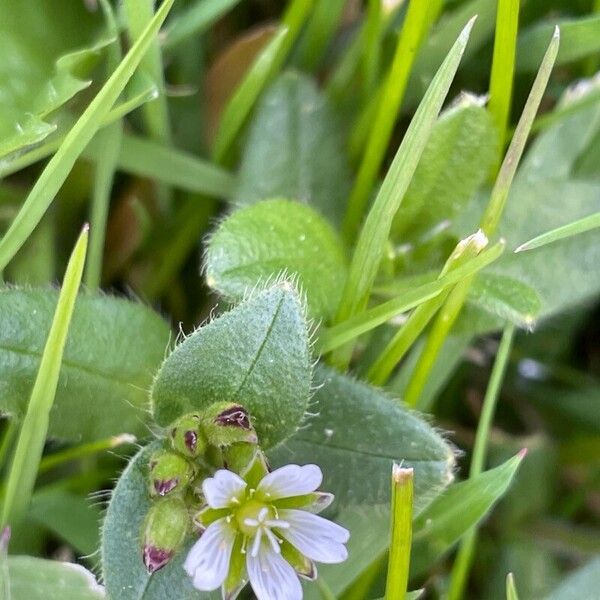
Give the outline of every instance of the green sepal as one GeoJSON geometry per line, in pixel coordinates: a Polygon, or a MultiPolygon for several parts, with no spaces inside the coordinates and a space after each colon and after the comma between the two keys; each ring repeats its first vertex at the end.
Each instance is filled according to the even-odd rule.
{"type": "Polygon", "coordinates": [[[317,578],[317,570],[315,564],[294,547],[292,544],[285,540],[282,541],[281,548],[281,552],[282,556],[294,569],[300,576],[308,580],[313,581],[317,578]]]}
{"type": "Polygon", "coordinates": [[[276,499],[271,503],[278,509],[302,509],[314,513],[318,513],[325,509],[333,502],[334,498],[333,494],[322,492],[316,492],[299,496],[276,499]]]}
{"type": "Polygon", "coordinates": [[[223,449],[223,457],[225,468],[238,474],[245,479],[251,488],[256,486],[260,480],[268,471],[266,460],[261,450],[256,445],[245,442],[233,444],[223,449]]]}
{"type": "Polygon", "coordinates": [[[207,442],[203,432],[201,430],[200,416],[196,413],[191,413],[181,417],[171,425],[169,434],[172,448],[176,451],[191,458],[195,458],[203,454],[206,450],[207,442]]]}
{"type": "Polygon", "coordinates": [[[185,458],[180,455],[168,450],[161,449],[153,453],[149,461],[149,492],[151,496],[165,496],[175,490],[179,492],[183,492],[194,476],[195,472],[193,465],[185,458]]]}
{"type": "Polygon", "coordinates": [[[203,530],[218,519],[226,517],[231,514],[231,509],[227,508],[219,509],[214,509],[206,506],[196,513],[193,520],[195,525],[197,525],[199,529],[203,530]]]}
{"type": "Polygon", "coordinates": [[[242,442],[257,444],[258,440],[254,427],[252,426],[248,412],[244,407],[237,403],[229,402],[219,402],[212,405],[203,412],[201,416],[201,424],[202,430],[208,441],[211,445],[219,447],[228,446],[235,443],[242,442]]]}
{"type": "Polygon", "coordinates": [[[238,534],[233,545],[228,574],[223,585],[223,596],[224,600],[234,600],[246,584],[245,555],[242,551],[244,544],[244,537],[238,534]]]}
{"type": "Polygon", "coordinates": [[[157,500],[151,507],[145,520],[142,552],[145,566],[150,573],[154,572],[163,567],[181,547],[189,528],[190,520],[188,511],[184,502],[180,497],[171,496],[157,500]]]}

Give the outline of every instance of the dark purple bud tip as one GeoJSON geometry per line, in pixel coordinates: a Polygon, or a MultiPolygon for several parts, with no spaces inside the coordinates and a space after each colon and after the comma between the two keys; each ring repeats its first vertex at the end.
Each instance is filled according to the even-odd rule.
{"type": "Polygon", "coordinates": [[[173,478],[166,480],[154,480],[154,488],[158,496],[164,496],[174,489],[179,483],[179,478],[173,478]]]}
{"type": "Polygon", "coordinates": [[[157,548],[151,545],[144,546],[143,555],[144,563],[149,573],[154,573],[166,565],[173,556],[173,551],[157,548]]]}
{"type": "Polygon", "coordinates": [[[185,445],[191,453],[195,453],[197,445],[198,439],[198,435],[195,431],[189,430],[184,432],[184,441],[185,445]]]}
{"type": "Polygon", "coordinates": [[[223,426],[232,426],[242,428],[248,430],[251,428],[249,417],[247,412],[242,406],[232,406],[220,413],[215,419],[216,423],[223,426]]]}

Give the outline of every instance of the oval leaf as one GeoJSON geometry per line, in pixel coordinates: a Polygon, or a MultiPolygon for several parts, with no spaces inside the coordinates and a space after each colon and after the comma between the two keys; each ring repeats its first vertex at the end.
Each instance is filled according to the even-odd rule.
{"type": "Polygon", "coordinates": [[[247,408],[252,416],[262,446],[267,449],[293,434],[306,411],[310,392],[311,372],[308,332],[303,309],[294,287],[289,282],[283,282],[258,294],[196,331],[176,347],[160,368],[151,392],[155,421],[162,426],[166,426],[185,413],[207,407],[218,401],[238,402],[247,408]]]}
{"type": "Polygon", "coordinates": [[[316,392],[311,409],[316,415],[310,418],[304,427],[282,447],[270,454],[275,464],[316,462],[323,469],[324,475],[323,489],[336,495],[336,505],[385,503],[389,501],[391,469],[394,461],[415,469],[415,512],[419,511],[442,489],[453,479],[454,455],[452,449],[436,431],[413,411],[409,410],[400,403],[386,396],[382,391],[325,367],[319,366],[315,373],[316,392]]]}
{"type": "Polygon", "coordinates": [[[315,211],[309,207],[293,201],[277,199],[264,201],[235,212],[222,223],[210,240],[206,257],[206,271],[208,284],[227,297],[236,300],[242,299],[247,292],[261,282],[283,273],[297,278],[302,290],[306,295],[311,314],[317,317],[329,317],[336,309],[345,280],[347,266],[341,241],[332,226],[315,211]]]}
{"type": "MultiPolygon", "coordinates": [[[[143,305],[108,296],[85,293],[78,296],[65,349],[54,405],[50,414],[49,437],[67,440],[94,440],[125,432],[136,434],[148,433],[143,422],[152,375],[160,364],[169,340],[169,328],[159,316],[143,305]]],[[[20,419],[24,415],[58,297],[56,290],[5,288],[0,291],[0,411],[20,419]]]]}

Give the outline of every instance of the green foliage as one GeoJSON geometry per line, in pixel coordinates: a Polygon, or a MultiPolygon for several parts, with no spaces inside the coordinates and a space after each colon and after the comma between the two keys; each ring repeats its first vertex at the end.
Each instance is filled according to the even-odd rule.
{"type": "Polygon", "coordinates": [[[310,207],[290,200],[267,200],[236,211],[222,222],[210,239],[205,259],[207,283],[226,297],[233,300],[239,300],[253,288],[266,282],[282,273],[297,280],[301,289],[306,295],[311,315],[321,318],[331,317],[338,304],[347,269],[344,248],[336,232],[328,222],[310,207]]]}
{"type": "MultiPolygon", "coordinates": [[[[50,437],[67,440],[93,440],[125,432],[144,435],[147,431],[144,423],[148,391],[153,373],[159,366],[169,342],[169,331],[164,321],[144,305],[112,297],[92,293],[79,296],[73,316],[71,332],[68,338],[48,431],[50,437]]],[[[1,410],[19,419],[23,417],[34,378],[39,365],[45,340],[59,295],[52,289],[5,288],[0,293],[0,310],[4,323],[0,330],[1,410]]]]}
{"type": "Polygon", "coordinates": [[[60,598],[64,600],[101,600],[105,598],[104,588],[97,583],[94,575],[79,565],[66,562],[60,562],[27,556],[11,556],[7,558],[10,600],[44,600],[50,598],[60,598]]]}
{"type": "Polygon", "coordinates": [[[285,73],[266,92],[256,108],[256,114],[250,126],[241,161],[238,188],[234,195],[234,202],[239,205],[250,204],[260,200],[280,197],[293,199],[309,204],[334,223],[340,222],[349,188],[350,177],[342,149],[341,136],[335,115],[324,97],[309,78],[295,73],[285,73]]]}
{"type": "Polygon", "coordinates": [[[267,449],[290,436],[298,427],[307,409],[311,382],[311,364],[307,326],[300,300],[292,284],[283,282],[254,296],[196,331],[177,345],[158,370],[151,392],[153,415],[157,424],[165,427],[179,417],[194,410],[205,408],[218,401],[238,402],[246,408],[254,420],[261,445],[267,449]]]}
{"type": "Polygon", "coordinates": [[[391,467],[394,461],[415,469],[415,491],[414,508],[417,513],[451,481],[454,462],[453,450],[435,430],[420,417],[374,387],[324,367],[318,367],[315,376],[314,416],[310,417],[304,427],[284,445],[270,454],[274,464],[317,462],[324,472],[324,488],[336,494],[337,506],[382,504],[389,502],[391,467]]]}

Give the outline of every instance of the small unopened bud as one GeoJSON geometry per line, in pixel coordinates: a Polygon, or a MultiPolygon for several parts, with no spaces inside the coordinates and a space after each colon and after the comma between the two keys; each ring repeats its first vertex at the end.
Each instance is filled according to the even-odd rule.
{"type": "Polygon", "coordinates": [[[152,455],[149,462],[150,476],[150,496],[164,496],[176,489],[183,490],[193,478],[194,470],[191,464],[182,456],[166,450],[159,450],[152,455]]]}
{"type": "Polygon", "coordinates": [[[185,503],[180,497],[167,497],[159,500],[151,506],[146,519],[144,532],[143,551],[143,559],[148,572],[152,573],[165,566],[175,553],[182,545],[188,530],[190,519],[185,503]]]}
{"type": "Polygon", "coordinates": [[[203,454],[206,448],[206,440],[200,426],[200,416],[197,414],[190,414],[182,417],[175,422],[171,427],[170,436],[173,449],[191,458],[195,458],[203,454]]]}
{"type": "Polygon", "coordinates": [[[256,433],[251,423],[249,415],[246,409],[237,403],[224,402],[217,403],[208,408],[202,415],[202,428],[209,443],[215,446],[227,446],[237,442],[244,442],[256,444],[258,440],[256,433]]]}

